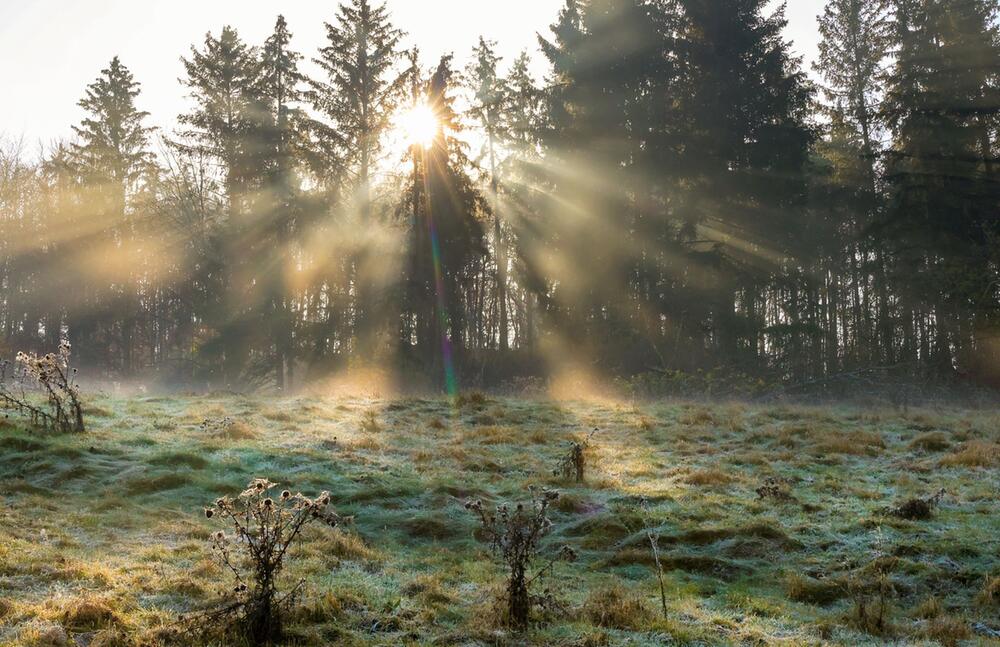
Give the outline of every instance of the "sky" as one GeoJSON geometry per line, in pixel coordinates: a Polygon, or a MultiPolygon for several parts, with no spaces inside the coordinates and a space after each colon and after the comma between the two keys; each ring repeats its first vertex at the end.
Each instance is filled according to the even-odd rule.
{"type": "MultiPolygon", "coordinates": [[[[277,13],[284,14],[295,36],[293,46],[310,59],[326,37],[323,22],[333,22],[337,0],[0,0],[0,84],[5,96],[0,102],[0,137],[23,138],[26,145],[47,144],[72,134],[71,125],[80,121],[83,111],[75,104],[111,58],[117,54],[143,86],[138,107],[151,113],[150,124],[169,130],[186,107],[185,92],[177,80],[182,74],[181,56],[188,53],[192,44],[201,43],[207,30],[217,33],[223,24],[233,25],[248,42],[261,43],[271,31],[277,13]]],[[[386,0],[396,25],[408,33],[407,44],[418,44],[428,64],[446,51],[463,60],[481,35],[498,42],[500,52],[508,61],[524,48],[537,55],[536,32],[544,32],[557,16],[562,0],[386,0]]],[[[825,0],[788,0],[789,38],[808,64],[815,57],[817,37],[815,20],[825,0]]]]}

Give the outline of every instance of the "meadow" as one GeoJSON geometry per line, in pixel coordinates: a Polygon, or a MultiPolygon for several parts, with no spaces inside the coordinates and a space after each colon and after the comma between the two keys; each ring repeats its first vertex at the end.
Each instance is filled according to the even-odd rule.
{"type": "Polygon", "coordinates": [[[304,581],[302,598],[287,627],[287,644],[306,645],[933,645],[1000,645],[1000,416],[996,412],[942,408],[913,409],[670,402],[575,402],[474,395],[457,398],[250,397],[237,395],[102,397],[88,399],[86,434],[49,435],[29,430],[12,416],[0,423],[0,646],[109,646],[169,645],[169,629],[181,614],[210,605],[229,580],[212,557],[208,539],[222,525],[202,512],[219,496],[238,493],[256,476],[310,496],[328,489],[337,512],[355,519],[342,529],[310,528],[288,558],[286,582],[304,581]],[[498,625],[495,602],[504,572],[481,539],[465,501],[525,501],[531,484],[559,490],[543,555],[569,544],[580,558],[556,565],[542,584],[560,604],[522,633],[498,625]],[[589,437],[584,483],[554,474],[571,441],[589,437]],[[666,597],[665,611],[649,533],[656,535],[666,597]],[[874,607],[884,608],[884,623],[870,622],[874,607]]]}

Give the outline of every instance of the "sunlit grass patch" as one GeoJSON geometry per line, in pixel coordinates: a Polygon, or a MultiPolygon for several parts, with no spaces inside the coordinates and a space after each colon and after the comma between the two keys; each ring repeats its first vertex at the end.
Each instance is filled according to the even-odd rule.
{"type": "Polygon", "coordinates": [[[551,509],[553,545],[569,544],[581,557],[552,583],[563,595],[568,613],[522,635],[523,644],[584,644],[585,639],[650,647],[662,639],[705,644],[876,644],[882,637],[863,635],[854,623],[850,579],[865,576],[870,535],[881,529],[897,562],[892,632],[901,644],[949,640],[961,634],[952,620],[969,624],[996,609],[1000,558],[987,548],[1000,531],[993,504],[998,466],[990,456],[995,439],[988,414],[928,414],[924,417],[749,405],[657,404],[642,407],[497,399],[462,404],[442,399],[260,399],[217,396],[164,402],[101,400],[115,415],[100,419],[86,438],[41,438],[16,428],[0,429],[0,582],[0,647],[11,647],[40,628],[64,630],[71,642],[78,631],[64,626],[62,601],[92,596],[111,607],[111,618],[73,625],[107,643],[115,631],[157,647],[158,623],[213,599],[222,575],[205,550],[210,536],[199,507],[261,475],[305,491],[330,489],[339,513],[357,516],[356,528],[304,537],[288,575],[305,580],[305,597],[291,628],[298,644],[423,644],[495,640],[497,628],[487,623],[495,571],[461,506],[467,499],[512,500],[529,485],[556,487],[563,493],[551,509]],[[596,427],[584,483],[552,475],[570,439],[585,437],[596,427]],[[911,498],[930,496],[941,487],[948,493],[940,509],[928,519],[908,520],[883,512],[911,498]],[[655,528],[669,596],[664,618],[646,527],[655,528]],[[757,491],[768,477],[781,479],[794,499],[761,498],[757,491]],[[243,422],[254,432],[246,437],[220,437],[211,426],[227,420],[243,422]],[[372,410],[382,430],[369,434],[358,423],[372,410]],[[640,414],[656,422],[652,431],[639,428],[640,414]],[[498,421],[483,425],[480,414],[498,421]]]}

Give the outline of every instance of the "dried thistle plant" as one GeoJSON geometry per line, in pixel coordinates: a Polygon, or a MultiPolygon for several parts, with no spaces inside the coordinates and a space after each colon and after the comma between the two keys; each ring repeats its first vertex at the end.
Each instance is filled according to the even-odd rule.
{"type": "Polygon", "coordinates": [[[541,551],[542,540],[550,531],[553,525],[547,514],[549,507],[559,496],[558,492],[546,489],[538,490],[529,486],[531,500],[529,504],[518,503],[513,507],[505,503],[490,511],[479,500],[466,502],[465,507],[478,517],[485,537],[495,555],[502,559],[508,570],[505,592],[502,602],[505,608],[502,616],[505,623],[517,629],[524,629],[529,623],[533,608],[550,609],[558,605],[549,590],[544,590],[540,595],[531,593],[532,586],[547,574],[558,561],[575,561],[576,553],[570,546],[564,546],[540,568],[531,571],[532,564],[541,551]]]}
{"type": "Polygon", "coordinates": [[[591,445],[593,437],[597,433],[597,429],[593,429],[584,439],[571,441],[569,444],[568,451],[560,458],[559,462],[553,472],[554,476],[560,476],[567,479],[574,478],[578,483],[584,481],[587,461],[587,452],[591,445]]]}
{"type": "Polygon", "coordinates": [[[205,509],[205,517],[224,521],[230,530],[217,530],[211,537],[213,553],[223,569],[232,576],[232,584],[223,595],[223,601],[210,609],[192,614],[184,618],[188,625],[198,632],[236,637],[253,645],[267,645],[281,637],[283,616],[294,604],[304,584],[300,581],[283,594],[279,590],[279,576],[283,570],[289,549],[300,538],[305,526],[317,523],[333,528],[350,521],[330,509],[330,495],[326,491],[313,499],[285,490],[274,497],[275,483],[259,478],[251,481],[246,489],[234,498],[222,497],[211,507],[205,509]]]}
{"type": "Polygon", "coordinates": [[[60,344],[57,352],[39,356],[34,353],[19,352],[14,362],[0,361],[0,409],[12,411],[29,419],[32,425],[51,431],[66,433],[85,431],[79,386],[75,381],[77,370],[70,365],[71,345],[64,339],[60,344]]]}

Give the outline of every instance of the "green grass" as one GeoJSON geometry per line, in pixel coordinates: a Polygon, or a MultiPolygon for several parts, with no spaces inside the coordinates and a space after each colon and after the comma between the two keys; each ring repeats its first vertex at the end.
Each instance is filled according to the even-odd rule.
{"type": "Polygon", "coordinates": [[[818,645],[996,643],[972,632],[976,622],[999,629],[1000,519],[995,510],[1000,471],[1000,415],[960,410],[909,412],[688,404],[597,404],[487,398],[386,400],[309,398],[202,397],[100,398],[90,403],[89,432],[80,436],[44,436],[6,422],[0,432],[0,646],[58,644],[60,631],[95,645],[163,645],[162,629],[181,613],[210,603],[227,580],[211,558],[208,536],[217,527],[201,510],[222,494],[236,494],[252,477],[261,476],[308,495],[329,489],[337,512],[356,517],[347,531],[310,530],[289,561],[288,581],[305,578],[308,592],[290,627],[290,644],[400,645],[461,644],[615,645],[718,644],[818,645]],[[500,569],[475,537],[474,518],[462,507],[466,499],[525,500],[527,485],[555,486],[564,494],[551,515],[555,525],[547,548],[568,544],[579,550],[579,562],[559,565],[545,584],[558,594],[567,612],[518,636],[490,624],[500,569]],[[858,629],[854,610],[856,591],[871,583],[877,549],[892,560],[893,599],[888,635],[872,636],[858,629]],[[586,484],[564,481],[551,475],[568,443],[593,429],[586,484]],[[948,493],[930,521],[905,521],[884,511],[908,498],[930,496],[941,487],[948,493]],[[644,526],[656,529],[668,593],[666,618],[644,526]],[[788,498],[760,498],[756,491],[768,477],[780,477],[788,498]]]}

